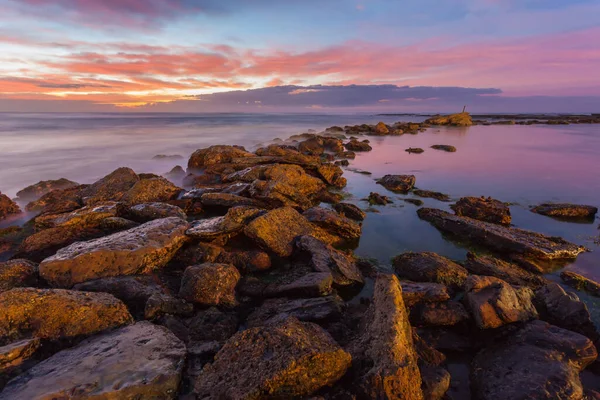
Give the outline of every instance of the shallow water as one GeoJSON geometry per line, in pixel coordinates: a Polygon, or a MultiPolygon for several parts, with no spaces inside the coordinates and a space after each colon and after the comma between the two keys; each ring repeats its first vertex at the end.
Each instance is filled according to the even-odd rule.
{"type": "MultiPolygon", "coordinates": [[[[423,133],[396,137],[370,137],[373,152],[359,154],[349,168],[369,171],[373,175],[365,175],[348,170],[345,174],[351,201],[366,209],[368,205],[360,200],[373,191],[393,197],[395,204],[376,208],[377,212],[370,212],[363,226],[363,235],[356,254],[376,259],[387,269],[392,257],[405,251],[433,251],[455,259],[463,259],[468,249],[445,238],[428,223],[418,219],[415,206],[402,201],[403,196],[391,193],[375,183],[375,179],[386,174],[415,174],[418,188],[443,192],[455,199],[465,196],[489,196],[514,204],[511,208],[514,226],[565,238],[592,249],[565,267],[600,281],[600,246],[594,243],[600,236],[598,217],[593,223],[573,223],[560,221],[531,213],[528,207],[543,202],[569,202],[600,206],[600,125],[538,126],[478,126],[467,128],[432,128],[423,133]],[[453,144],[459,151],[451,153],[429,149],[434,144],[453,144]],[[409,147],[425,148],[424,154],[408,154],[403,150],[409,147]]],[[[0,190],[12,197],[24,187],[37,181],[64,177],[83,183],[90,183],[120,166],[128,166],[139,172],[164,173],[177,164],[185,165],[188,156],[196,149],[215,144],[240,144],[252,149],[277,137],[284,138],[313,129],[318,131],[332,125],[339,125],[397,121],[400,117],[365,115],[272,115],[226,114],[193,115],[181,114],[0,114],[0,190]],[[180,154],[186,158],[178,161],[152,161],[155,154],[180,154]]],[[[581,297],[590,305],[596,321],[600,321],[600,302],[581,293],[581,297]]],[[[427,207],[448,208],[450,204],[431,199],[422,199],[427,207]]],[[[558,280],[557,272],[551,277],[558,280]]]]}

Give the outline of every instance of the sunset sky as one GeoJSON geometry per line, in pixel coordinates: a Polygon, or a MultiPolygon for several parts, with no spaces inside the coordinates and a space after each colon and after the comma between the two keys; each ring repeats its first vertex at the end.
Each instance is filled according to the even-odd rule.
{"type": "Polygon", "coordinates": [[[600,112],[600,0],[181,0],[0,0],[0,111],[184,111],[370,110],[427,111],[455,108],[464,103],[479,111],[539,111],[600,112]]]}

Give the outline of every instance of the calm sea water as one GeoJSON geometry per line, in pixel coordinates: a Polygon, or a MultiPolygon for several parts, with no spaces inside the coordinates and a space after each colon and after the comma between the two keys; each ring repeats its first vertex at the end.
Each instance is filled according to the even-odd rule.
{"type": "MultiPolygon", "coordinates": [[[[528,207],[543,202],[572,202],[600,206],[600,125],[541,126],[478,126],[467,128],[433,128],[421,134],[396,137],[370,137],[374,151],[360,154],[349,167],[372,172],[369,176],[347,171],[349,200],[367,209],[367,203],[360,200],[373,191],[391,196],[396,202],[368,214],[357,254],[377,259],[385,269],[391,257],[404,251],[434,251],[454,259],[463,259],[468,249],[446,239],[434,228],[416,216],[416,207],[400,200],[403,196],[393,195],[375,183],[375,179],[386,174],[415,174],[418,188],[444,192],[457,199],[463,196],[489,196],[514,204],[511,209],[515,226],[562,237],[590,248],[592,252],[583,254],[568,268],[600,281],[600,247],[593,242],[599,238],[598,219],[592,223],[568,223],[531,213],[528,207]],[[428,149],[432,144],[451,144],[459,149],[455,154],[428,149]],[[426,151],[422,154],[408,154],[403,150],[409,147],[423,147],[426,151]]],[[[186,161],[156,161],[151,158],[157,154],[179,154],[187,158],[196,149],[215,144],[241,144],[252,150],[275,137],[283,138],[312,129],[319,131],[333,125],[385,122],[391,123],[400,119],[417,121],[422,118],[364,115],[263,115],[229,114],[192,115],[184,114],[0,114],[0,190],[12,197],[20,189],[37,181],[64,177],[82,183],[90,183],[120,166],[128,166],[139,172],[164,173],[177,164],[185,165],[186,161]]],[[[425,198],[425,206],[447,209],[449,204],[425,198]]],[[[600,321],[600,304],[582,294],[600,321]]]]}

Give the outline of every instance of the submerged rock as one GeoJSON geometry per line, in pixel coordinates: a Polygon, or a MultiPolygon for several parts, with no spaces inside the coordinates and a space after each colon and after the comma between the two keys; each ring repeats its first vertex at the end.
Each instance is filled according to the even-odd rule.
{"type": "Polygon", "coordinates": [[[205,366],[195,382],[195,391],[200,399],[211,399],[234,398],[238,400],[264,398],[290,398],[308,396],[324,387],[333,385],[345,374],[351,363],[351,357],[320,327],[312,323],[303,323],[294,318],[290,318],[282,323],[249,329],[238,333],[228,340],[215,357],[213,362],[205,366]]]}
{"type": "Polygon", "coordinates": [[[511,216],[509,207],[506,204],[494,199],[481,197],[465,197],[460,199],[457,203],[451,206],[456,215],[468,217],[487,222],[505,225],[510,225],[511,221],[511,216]]]}
{"type": "Polygon", "coordinates": [[[409,148],[404,151],[408,152],[410,154],[419,154],[424,153],[424,150],[421,148],[409,148]]]}
{"type": "Polygon", "coordinates": [[[425,198],[433,198],[440,201],[450,201],[450,197],[449,195],[438,192],[425,190],[416,189],[412,192],[417,196],[425,198]]]}
{"type": "Polygon", "coordinates": [[[416,179],[414,175],[386,175],[377,181],[377,183],[383,186],[387,189],[394,192],[398,192],[405,193],[413,189],[416,182],[416,179]]]}
{"type": "Polygon", "coordinates": [[[31,337],[53,340],[64,339],[70,339],[87,336],[132,322],[132,318],[125,305],[113,296],[105,293],[89,293],[58,289],[15,288],[0,294],[0,303],[3,307],[0,311],[0,344],[31,337]]]}
{"type": "Polygon", "coordinates": [[[129,230],[86,242],[78,242],[60,250],[54,255],[44,260],[40,265],[40,276],[53,286],[66,287],[89,280],[105,277],[126,275],[143,274],[163,266],[167,263],[186,240],[185,233],[187,222],[178,218],[166,218],[152,221],[129,230]]]}
{"type": "Polygon", "coordinates": [[[506,227],[469,218],[454,215],[438,209],[422,208],[417,211],[420,218],[429,222],[441,231],[451,233],[462,239],[466,239],[489,248],[498,252],[524,256],[531,259],[547,260],[562,259],[573,259],[586,250],[583,246],[573,244],[561,238],[547,236],[542,234],[515,228],[506,227]]]}
{"type": "Polygon", "coordinates": [[[0,221],[6,218],[11,215],[15,214],[19,214],[21,211],[18,205],[7,196],[0,192],[0,221]]]}
{"type": "Polygon", "coordinates": [[[540,321],[533,321],[503,342],[498,341],[491,346],[479,352],[472,362],[471,375],[473,394],[476,398],[485,400],[524,399],[583,399],[583,388],[578,374],[597,358],[597,352],[591,341],[585,336],[556,327],[540,321]]]}
{"type": "Polygon", "coordinates": [[[531,209],[532,212],[543,215],[553,217],[564,219],[593,219],[598,211],[597,207],[586,205],[564,204],[554,204],[546,203],[537,206],[531,209]]]}
{"type": "Polygon", "coordinates": [[[371,192],[367,200],[368,200],[369,204],[374,205],[386,205],[394,202],[389,198],[386,196],[378,194],[380,193],[371,192]]]}
{"type": "Polygon", "coordinates": [[[348,203],[336,203],[333,207],[337,212],[351,219],[358,221],[363,221],[366,217],[366,213],[358,207],[352,204],[348,203]]]}
{"type": "Polygon", "coordinates": [[[147,322],[140,322],[130,326],[86,340],[73,348],[61,351],[10,382],[0,395],[0,399],[24,400],[48,398],[157,399],[176,399],[186,353],[185,345],[167,329],[147,322]]]}
{"type": "Polygon", "coordinates": [[[468,275],[468,271],[463,267],[449,259],[432,252],[424,252],[418,253],[409,252],[396,256],[392,261],[393,267],[398,276],[417,282],[432,282],[446,285],[456,289],[462,288],[468,275]]]}
{"type": "Polygon", "coordinates": [[[17,196],[20,201],[24,201],[29,202],[37,200],[46,194],[54,190],[67,189],[79,186],[79,184],[64,178],[56,180],[41,181],[35,184],[29,186],[17,192],[17,196]]]}
{"type": "Polygon", "coordinates": [[[488,329],[497,328],[507,324],[534,319],[538,316],[535,308],[532,303],[533,295],[533,291],[528,288],[523,288],[513,287],[504,281],[495,277],[471,275],[467,280],[465,285],[466,297],[465,295],[466,303],[472,314],[479,329],[488,329]]]}
{"type": "Polygon", "coordinates": [[[456,147],[449,145],[432,145],[431,148],[434,149],[449,152],[455,152],[457,151],[456,147]]]}
{"type": "Polygon", "coordinates": [[[28,260],[22,259],[16,259],[4,262],[0,262],[0,293],[17,287],[29,287],[36,286],[38,282],[38,265],[28,260]]]}
{"type": "Polygon", "coordinates": [[[355,380],[358,391],[364,399],[423,399],[421,375],[417,363],[417,356],[413,343],[412,331],[403,300],[401,287],[396,277],[392,275],[380,274],[376,278],[372,303],[366,313],[363,322],[365,329],[351,347],[351,352],[355,366],[355,380]]]}
{"type": "Polygon", "coordinates": [[[474,124],[469,113],[467,112],[463,112],[461,113],[453,114],[446,116],[437,115],[424,121],[425,124],[436,125],[461,126],[470,126],[474,124]]]}
{"type": "Polygon", "coordinates": [[[578,290],[585,291],[593,296],[600,297],[600,284],[590,279],[576,273],[569,271],[563,271],[560,275],[561,279],[568,285],[578,290]]]}

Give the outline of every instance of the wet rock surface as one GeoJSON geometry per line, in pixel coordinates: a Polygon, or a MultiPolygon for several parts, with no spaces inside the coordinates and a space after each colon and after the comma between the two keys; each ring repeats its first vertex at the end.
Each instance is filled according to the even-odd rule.
{"type": "Polygon", "coordinates": [[[339,203],[335,204],[333,208],[339,213],[351,219],[358,221],[363,221],[366,217],[366,213],[358,207],[352,204],[346,203],[339,203]]]}
{"type": "Polygon", "coordinates": [[[437,150],[439,150],[452,153],[457,151],[456,147],[449,145],[432,145],[431,148],[437,150]]]}
{"type": "Polygon", "coordinates": [[[512,285],[531,287],[535,289],[546,284],[547,280],[540,276],[523,269],[519,266],[490,256],[482,255],[477,255],[473,253],[468,253],[464,266],[471,274],[485,276],[492,276],[503,280],[512,285]]]}
{"type": "Polygon", "coordinates": [[[515,228],[510,228],[465,217],[453,215],[441,210],[426,208],[418,209],[419,217],[429,222],[441,231],[453,234],[462,239],[466,239],[498,252],[525,256],[530,259],[550,260],[555,259],[573,259],[586,250],[583,246],[576,245],[561,238],[547,236],[542,234],[515,228]]]}
{"type": "Polygon", "coordinates": [[[451,260],[430,252],[415,253],[409,252],[396,256],[392,261],[395,272],[401,277],[412,281],[421,282],[431,282],[446,285],[455,288],[461,288],[464,284],[467,278],[468,273],[466,269],[451,260]]]}
{"type": "Polygon", "coordinates": [[[465,197],[460,199],[457,203],[451,206],[456,215],[468,217],[486,222],[494,223],[504,225],[510,225],[511,221],[511,216],[509,207],[503,203],[495,199],[480,197],[465,197]]]}
{"type": "Polygon", "coordinates": [[[582,290],[596,297],[600,297],[600,283],[594,281],[579,274],[575,273],[571,271],[563,271],[560,275],[561,279],[568,285],[578,290],[582,290]]]}
{"type": "Polygon", "coordinates": [[[10,382],[0,395],[0,399],[25,400],[43,398],[119,398],[125,399],[142,398],[176,399],[186,353],[185,345],[165,328],[146,322],[140,322],[130,326],[86,340],[73,348],[61,351],[10,382]]]}
{"type": "Polygon", "coordinates": [[[199,398],[208,399],[217,399],[225,397],[240,399],[251,399],[265,397],[278,398],[307,396],[324,387],[332,385],[345,374],[351,363],[351,358],[331,337],[325,330],[312,323],[303,323],[294,318],[290,318],[278,324],[248,329],[233,336],[216,355],[213,362],[205,366],[195,382],[195,390],[199,398]]]}
{"type": "Polygon", "coordinates": [[[416,182],[416,179],[414,175],[386,175],[376,182],[383,186],[387,189],[394,192],[399,192],[404,193],[410,191],[414,186],[416,182]]]}
{"type": "Polygon", "coordinates": [[[559,204],[545,203],[532,208],[531,211],[535,213],[552,217],[563,219],[593,219],[598,212],[598,208],[594,206],[570,204],[559,204]]]}

